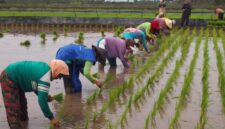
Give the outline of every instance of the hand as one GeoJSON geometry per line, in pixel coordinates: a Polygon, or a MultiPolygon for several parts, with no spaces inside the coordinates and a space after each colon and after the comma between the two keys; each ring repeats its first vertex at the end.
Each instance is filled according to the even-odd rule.
{"type": "Polygon", "coordinates": [[[54,100],[54,98],[50,95],[48,95],[48,102],[50,102],[54,100]]]}
{"type": "Polygon", "coordinates": [[[55,128],[55,127],[59,127],[60,125],[60,121],[54,118],[50,120],[51,125],[55,128]]]}
{"type": "Polygon", "coordinates": [[[102,85],[102,81],[98,80],[96,80],[95,83],[100,89],[102,85]]]}

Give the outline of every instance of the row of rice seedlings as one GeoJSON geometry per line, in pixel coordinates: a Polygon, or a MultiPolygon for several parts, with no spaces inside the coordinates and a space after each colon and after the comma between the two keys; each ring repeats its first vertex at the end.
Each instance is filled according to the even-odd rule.
{"type": "Polygon", "coordinates": [[[224,72],[223,61],[223,57],[220,50],[219,51],[218,42],[216,31],[217,30],[213,29],[213,39],[214,47],[216,54],[217,62],[217,66],[219,73],[219,86],[221,95],[223,110],[225,113],[225,77],[224,72]]]}
{"type": "Polygon", "coordinates": [[[180,114],[183,108],[186,104],[186,100],[188,96],[190,91],[190,87],[193,79],[194,74],[194,70],[198,55],[198,53],[200,45],[202,38],[203,33],[203,29],[201,29],[200,34],[196,42],[196,45],[194,54],[189,67],[188,73],[185,74],[184,83],[178,100],[176,104],[175,111],[175,113],[171,121],[170,120],[169,129],[173,129],[178,127],[178,120],[180,116],[180,114]]]}
{"type": "Polygon", "coordinates": [[[109,76],[107,76],[105,80],[103,82],[102,87],[95,90],[86,100],[88,104],[92,103],[97,97],[98,96],[101,94],[102,90],[103,88],[104,90],[105,85],[109,83],[113,78],[113,76],[111,75],[109,76]]]}
{"type": "Polygon", "coordinates": [[[163,108],[164,103],[165,105],[165,100],[169,92],[172,90],[173,86],[173,85],[177,79],[179,75],[179,70],[183,64],[183,63],[187,56],[190,45],[194,37],[195,33],[191,33],[193,34],[187,40],[188,36],[187,36],[190,32],[190,30],[189,30],[185,32],[185,33],[179,42],[182,42],[184,44],[183,47],[184,48],[182,52],[181,50],[183,56],[178,60],[177,59],[176,64],[174,70],[169,78],[166,83],[165,87],[160,91],[159,96],[154,105],[152,110],[148,115],[145,122],[145,129],[148,129],[149,123],[150,119],[152,123],[155,118],[157,111],[163,108]]]}
{"type": "MultiPolygon", "coordinates": [[[[61,93],[58,94],[53,96],[53,99],[60,103],[61,105],[59,106],[61,106],[57,116],[58,116],[58,118],[61,122],[63,120],[65,107],[64,106],[64,101],[63,94],[61,93]]],[[[55,127],[51,124],[50,123],[49,129],[54,129],[55,127]]]]}
{"type": "Polygon", "coordinates": [[[198,123],[196,127],[196,129],[204,129],[205,127],[205,125],[207,121],[207,110],[209,95],[208,85],[209,83],[208,78],[209,80],[209,62],[208,45],[208,41],[209,31],[207,28],[206,33],[205,44],[204,48],[204,52],[203,56],[204,54],[203,68],[202,75],[203,73],[202,80],[202,86],[203,84],[202,90],[202,94],[203,92],[202,96],[201,109],[200,118],[198,123]]]}
{"type": "Polygon", "coordinates": [[[222,41],[223,49],[225,52],[225,35],[223,34],[225,34],[223,30],[221,28],[219,31],[220,37],[222,41]]]}
{"type": "MultiPolygon", "coordinates": [[[[105,102],[102,107],[101,112],[101,114],[106,111],[108,107],[109,107],[118,99],[119,99],[120,94],[124,92],[126,88],[126,87],[130,87],[133,86],[134,82],[135,79],[136,81],[137,75],[138,74],[134,75],[135,76],[131,77],[127,80],[128,82],[125,81],[122,85],[123,86],[119,86],[116,88],[112,89],[109,93],[109,101],[105,102]]],[[[167,43],[163,44],[161,48],[159,53],[161,54],[155,54],[157,55],[155,57],[162,55],[162,52],[165,52],[166,48],[169,49],[167,48],[171,48],[169,47],[168,46],[169,42],[165,42],[167,43]]],[[[176,43],[174,42],[171,43],[170,41],[170,44],[172,46],[173,43],[176,43]]],[[[151,60],[152,59],[151,57],[147,60],[151,60]]],[[[136,95],[136,99],[138,98],[137,96],[139,95],[136,95]]],[[[139,94],[141,91],[140,89],[139,94]]],[[[155,52],[157,53],[159,51],[155,52]]],[[[158,59],[160,57],[156,58],[158,59]]],[[[147,67],[144,68],[147,69],[147,67]]],[[[157,73],[159,73],[158,71],[157,73]]]]}
{"type": "Polygon", "coordinates": [[[59,35],[57,31],[53,31],[53,41],[56,41],[58,39],[59,35]]]}
{"type": "Polygon", "coordinates": [[[126,115],[129,110],[130,109],[132,104],[137,102],[137,100],[138,100],[143,96],[145,92],[151,84],[152,87],[154,84],[155,79],[157,79],[163,72],[167,65],[169,61],[175,54],[180,45],[180,42],[175,41],[176,43],[174,45],[171,49],[171,50],[167,55],[162,61],[155,72],[153,74],[148,80],[146,84],[144,84],[146,85],[137,89],[137,92],[136,92],[132,95],[130,97],[128,102],[127,102],[125,107],[120,117],[120,119],[118,119],[115,125],[115,128],[118,128],[120,122],[120,124],[122,124],[126,118],[126,115]]]}
{"type": "Polygon", "coordinates": [[[138,80],[140,80],[149,70],[158,60],[165,52],[165,51],[173,45],[170,43],[175,43],[173,42],[175,38],[176,40],[177,35],[181,33],[182,30],[177,31],[174,35],[173,35],[168,38],[164,39],[164,41],[160,47],[156,52],[151,55],[151,56],[146,62],[143,66],[138,72],[139,73],[137,73],[135,78],[138,80]]]}
{"type": "MultiPolygon", "coordinates": [[[[116,102],[117,99],[119,99],[120,94],[125,92],[125,89],[129,88],[127,87],[131,87],[133,86],[135,81],[134,81],[136,77],[136,75],[129,77],[122,85],[118,86],[117,87],[112,89],[108,94],[109,94],[108,97],[109,95],[109,100],[104,102],[102,108],[101,107],[100,112],[96,113],[97,114],[94,116],[92,117],[96,117],[100,115],[106,111],[114,102],[116,102]]],[[[169,44],[169,42],[165,42],[156,53],[160,53],[154,56],[155,60],[159,58],[158,56],[161,56],[165,50],[169,48],[169,45],[173,46],[171,42],[169,44]]],[[[96,98],[97,93],[93,93],[93,96],[91,97],[87,97],[92,99],[88,100],[91,102],[96,98]],[[94,96],[96,97],[93,97],[94,96]]],[[[172,37],[170,37],[170,41],[171,41],[173,40],[171,39],[176,37],[174,36],[172,37]]],[[[175,34],[177,34],[181,31],[179,31],[175,34]]],[[[151,60],[151,56],[150,58],[147,60],[151,60]]],[[[153,62],[151,61],[150,61],[148,62],[153,62]]],[[[99,92],[97,91],[96,91],[94,92],[99,92]]]]}

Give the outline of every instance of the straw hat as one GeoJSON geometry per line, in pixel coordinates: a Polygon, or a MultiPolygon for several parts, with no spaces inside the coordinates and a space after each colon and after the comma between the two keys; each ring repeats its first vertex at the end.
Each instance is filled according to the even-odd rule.
{"type": "Polygon", "coordinates": [[[167,18],[162,18],[165,20],[166,26],[170,29],[172,29],[173,25],[175,25],[175,20],[171,20],[167,18]]]}
{"type": "Polygon", "coordinates": [[[52,72],[52,77],[55,78],[60,74],[65,75],[69,75],[69,71],[68,66],[64,63],[65,62],[60,60],[54,59],[50,61],[49,64],[50,67],[52,72]]]}
{"type": "Polygon", "coordinates": [[[96,56],[96,60],[102,64],[103,65],[107,64],[106,63],[106,57],[107,53],[106,50],[103,49],[99,47],[92,45],[92,48],[95,52],[96,56]]]}

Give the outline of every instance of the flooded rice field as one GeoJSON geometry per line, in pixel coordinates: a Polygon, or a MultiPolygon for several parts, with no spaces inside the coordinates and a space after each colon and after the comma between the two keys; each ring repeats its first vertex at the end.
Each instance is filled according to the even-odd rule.
{"type": "MultiPolygon", "coordinates": [[[[51,95],[64,92],[64,103],[61,105],[55,102],[49,103],[52,110],[56,116],[60,117],[61,121],[61,129],[152,129],[156,128],[161,129],[174,129],[178,128],[187,129],[225,129],[224,117],[225,105],[222,101],[225,97],[223,81],[225,72],[224,62],[225,50],[225,33],[221,30],[211,30],[205,29],[199,30],[179,29],[175,29],[170,36],[163,38],[157,51],[153,51],[149,54],[142,52],[138,52],[135,57],[138,63],[132,62],[134,65],[129,69],[124,69],[122,63],[118,60],[118,67],[113,69],[108,65],[101,71],[96,64],[92,69],[93,73],[98,72],[100,76],[103,80],[110,76],[114,76],[101,91],[83,76],[80,77],[83,85],[81,93],[71,94],[65,94],[63,80],[57,80],[52,82],[50,92],[51,95]],[[217,62],[222,59],[222,64],[217,62]],[[218,70],[219,66],[222,71],[218,70]]],[[[38,60],[47,62],[55,57],[55,54],[59,47],[74,42],[76,35],[70,32],[66,37],[62,34],[55,42],[52,34],[47,34],[45,44],[41,43],[41,38],[37,35],[4,33],[4,37],[0,38],[0,55],[1,59],[0,68],[1,72],[9,63],[22,60],[38,60]],[[30,47],[20,46],[20,41],[30,40],[31,44],[30,47]]],[[[35,129],[44,129],[49,128],[49,121],[45,118],[40,109],[38,104],[36,95],[33,93],[25,93],[28,100],[28,107],[29,121],[24,128],[35,129]]],[[[90,47],[91,45],[96,43],[101,36],[100,32],[87,32],[84,36],[84,44],[90,47]]],[[[0,129],[9,129],[8,125],[3,102],[1,94],[0,96],[0,129]]],[[[106,36],[113,36],[113,33],[107,32],[106,36]]]]}

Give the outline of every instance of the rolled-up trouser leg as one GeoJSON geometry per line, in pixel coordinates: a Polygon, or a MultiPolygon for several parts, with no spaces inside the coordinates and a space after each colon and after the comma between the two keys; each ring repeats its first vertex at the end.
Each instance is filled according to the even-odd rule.
{"type": "Polygon", "coordinates": [[[20,104],[20,100],[19,89],[15,84],[15,83],[8,78],[6,72],[3,71],[0,77],[1,79],[1,85],[3,98],[6,111],[6,114],[9,125],[11,129],[21,129],[20,112],[21,114],[20,104]]]}

